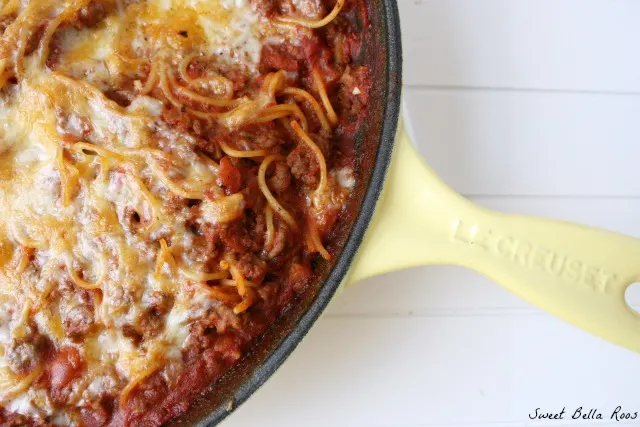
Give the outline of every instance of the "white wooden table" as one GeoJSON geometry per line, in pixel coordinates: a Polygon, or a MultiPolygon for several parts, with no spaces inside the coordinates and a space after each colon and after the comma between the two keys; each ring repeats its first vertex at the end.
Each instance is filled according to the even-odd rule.
{"type": "MultiPolygon", "coordinates": [[[[406,104],[418,146],[434,168],[449,184],[478,203],[501,210],[571,220],[640,236],[640,0],[399,0],[405,57],[406,104]]],[[[640,425],[640,356],[597,339],[551,317],[473,273],[455,268],[417,268],[361,282],[338,299],[273,379],[224,423],[223,427],[325,427],[602,426],[640,425]],[[546,411],[567,410],[563,421],[531,421],[528,416],[539,407],[546,411]],[[577,407],[598,409],[604,420],[572,420],[571,415],[577,407]],[[608,418],[618,405],[639,415],[635,421],[617,422],[608,418]]],[[[630,297],[640,304],[640,291],[630,297]]]]}

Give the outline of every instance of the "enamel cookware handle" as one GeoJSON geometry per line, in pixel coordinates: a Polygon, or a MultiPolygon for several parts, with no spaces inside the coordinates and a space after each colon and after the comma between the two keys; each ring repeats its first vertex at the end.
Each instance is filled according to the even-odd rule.
{"type": "Polygon", "coordinates": [[[618,345],[640,353],[640,315],[626,303],[625,292],[630,284],[640,279],[640,240],[605,230],[547,219],[499,213],[475,205],[452,190],[440,180],[422,159],[413,146],[401,119],[394,153],[383,192],[373,219],[345,283],[347,285],[361,279],[413,266],[440,264],[456,265],[470,268],[486,276],[532,304],[586,331],[618,345]]]}

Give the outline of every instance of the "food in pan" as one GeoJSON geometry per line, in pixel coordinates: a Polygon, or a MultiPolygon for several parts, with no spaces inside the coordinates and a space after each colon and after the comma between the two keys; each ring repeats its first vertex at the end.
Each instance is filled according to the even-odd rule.
{"type": "Polygon", "coordinates": [[[369,68],[360,64],[361,34],[368,27],[365,4],[356,0],[6,0],[0,2],[0,417],[0,423],[11,425],[160,425],[186,410],[198,394],[231,368],[266,329],[318,275],[318,264],[333,259],[327,245],[358,179],[354,135],[363,121],[370,88],[369,68]]]}

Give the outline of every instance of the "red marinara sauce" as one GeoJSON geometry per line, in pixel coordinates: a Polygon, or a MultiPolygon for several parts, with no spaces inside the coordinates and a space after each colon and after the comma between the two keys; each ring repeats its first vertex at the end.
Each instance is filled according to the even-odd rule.
{"type": "MultiPolygon", "coordinates": [[[[59,311],[59,332],[48,331],[36,315],[41,306],[28,307],[24,319],[26,331],[2,347],[13,376],[31,381],[23,390],[0,404],[1,425],[160,426],[186,411],[197,396],[229,370],[292,302],[317,278],[316,259],[334,260],[325,247],[358,179],[354,136],[364,121],[371,88],[370,69],[362,63],[363,33],[368,29],[367,8],[362,0],[346,0],[337,16],[317,28],[308,28],[304,23],[319,22],[336,8],[334,0],[251,0],[248,6],[263,20],[290,27],[289,38],[263,40],[255,69],[248,69],[237,57],[221,48],[218,56],[195,51],[192,44],[213,37],[176,18],[161,36],[172,39],[160,50],[148,44],[138,48],[131,32],[144,31],[131,22],[120,21],[122,35],[108,41],[118,48],[109,58],[71,62],[82,50],[82,38],[107,37],[113,21],[126,17],[156,18],[160,12],[143,1],[87,0],[76,10],[51,12],[58,20],[18,8],[0,19],[3,55],[8,58],[14,44],[28,62],[44,51],[41,74],[71,87],[81,80],[89,104],[105,104],[99,112],[124,141],[135,132],[120,120],[138,107],[153,112],[144,129],[148,138],[142,148],[106,140],[96,117],[74,110],[81,101],[53,102],[62,158],[79,183],[59,175],[57,195],[68,203],[84,196],[82,156],[105,157],[90,179],[105,178],[118,231],[138,254],[140,266],[149,258],[155,289],[123,285],[100,285],[81,263],[58,264],[59,275],[42,305],[59,311]],[[200,192],[189,187],[191,158],[215,171],[215,178],[200,192]],[[116,199],[127,187],[133,176],[148,200],[156,200],[164,218],[147,205],[116,199]],[[182,297],[201,298],[204,292],[207,302],[189,311],[176,311],[182,297]],[[165,285],[186,265],[200,268],[171,285],[165,285]],[[125,162],[134,150],[147,156],[134,168],[125,162]],[[135,355],[150,365],[123,362],[122,354],[135,355]],[[29,29],[29,36],[20,40],[18,25],[29,29]],[[113,359],[101,363],[100,350],[113,359]],[[27,404],[16,404],[21,392],[27,404]],[[118,318],[106,316],[112,312],[124,313],[118,318]],[[39,406],[34,396],[47,402],[39,406]]],[[[1,95],[8,98],[23,90],[31,75],[17,66],[5,81],[1,95]]],[[[26,250],[22,268],[40,275],[44,262],[38,248],[26,250]]],[[[105,284],[115,274],[124,255],[105,260],[105,284]]],[[[97,212],[87,212],[86,224],[97,224],[104,219],[97,212]]],[[[96,245],[106,244],[108,231],[94,239],[96,245]]],[[[19,310],[12,307],[8,324],[19,318],[19,310]]],[[[64,95],[74,100],[70,88],[64,95]]]]}

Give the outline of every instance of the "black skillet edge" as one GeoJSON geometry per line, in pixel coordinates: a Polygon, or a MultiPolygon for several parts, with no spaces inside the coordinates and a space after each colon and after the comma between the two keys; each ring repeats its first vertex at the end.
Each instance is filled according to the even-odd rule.
{"type": "Polygon", "coordinates": [[[233,407],[227,408],[220,406],[197,424],[199,426],[213,427],[221,422],[242,404],[272,376],[302,340],[329,303],[347,273],[364,236],[374,212],[385,180],[395,140],[401,102],[402,88],[402,52],[399,16],[396,0],[382,0],[387,39],[387,86],[384,98],[387,103],[384,111],[383,124],[373,173],[363,201],[360,213],[353,226],[343,251],[329,276],[304,315],[302,315],[296,326],[255,372],[252,377],[237,388],[234,394],[233,407]]]}

